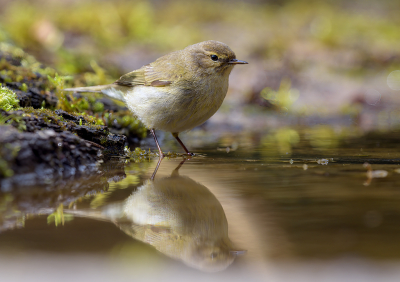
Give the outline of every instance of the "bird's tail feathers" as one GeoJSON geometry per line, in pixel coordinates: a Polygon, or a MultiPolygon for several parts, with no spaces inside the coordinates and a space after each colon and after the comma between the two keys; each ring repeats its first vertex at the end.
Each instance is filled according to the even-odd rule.
{"type": "Polygon", "coordinates": [[[65,91],[71,91],[80,93],[81,92],[102,93],[110,97],[111,98],[119,100],[124,102],[125,101],[123,92],[119,89],[121,87],[113,84],[108,84],[110,85],[102,85],[85,87],[67,88],[62,90],[65,91]]]}
{"type": "Polygon", "coordinates": [[[98,86],[80,87],[72,88],[68,88],[62,90],[66,91],[81,92],[103,92],[101,91],[112,87],[112,85],[98,85],[98,86]]]}

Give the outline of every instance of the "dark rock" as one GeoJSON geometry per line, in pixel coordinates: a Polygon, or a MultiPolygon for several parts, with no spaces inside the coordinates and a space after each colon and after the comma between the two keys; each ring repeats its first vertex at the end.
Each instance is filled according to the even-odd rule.
{"type": "Polygon", "coordinates": [[[7,192],[15,186],[22,186],[43,185],[48,184],[59,178],[63,178],[78,175],[88,174],[98,171],[97,162],[101,155],[101,150],[70,132],[64,132],[58,133],[53,130],[45,130],[33,132],[20,132],[10,126],[0,126],[0,158],[8,163],[8,168],[12,170],[15,175],[7,178],[0,172],[0,179],[1,187],[0,192],[7,192]]]}
{"type": "Polygon", "coordinates": [[[27,92],[20,91],[19,89],[14,87],[10,87],[10,83],[5,84],[12,89],[15,92],[20,103],[19,103],[21,107],[32,107],[36,109],[40,109],[43,105],[46,107],[55,107],[57,104],[58,99],[57,98],[54,94],[42,95],[39,89],[34,87],[30,88],[29,88],[27,92]]]}
{"type": "Polygon", "coordinates": [[[121,155],[121,152],[124,152],[125,145],[127,141],[127,140],[126,136],[122,135],[116,135],[109,133],[111,134],[107,135],[105,139],[104,138],[100,141],[105,149],[102,153],[106,156],[116,156],[121,155]]]}
{"type": "Polygon", "coordinates": [[[81,122],[85,124],[86,122],[85,118],[82,116],[77,116],[76,114],[72,114],[62,110],[55,110],[55,113],[59,116],[63,117],[66,121],[67,120],[71,121],[77,124],[79,124],[81,122]]]}
{"type": "Polygon", "coordinates": [[[87,119],[83,116],[69,113],[62,110],[57,110],[54,112],[47,110],[17,110],[19,111],[7,112],[1,111],[0,114],[7,116],[11,115],[20,117],[19,122],[13,122],[12,125],[17,128],[21,123],[25,123],[25,131],[30,132],[36,132],[46,129],[50,129],[56,132],[70,131],[76,134],[83,139],[97,144],[99,148],[105,149],[103,153],[104,155],[109,154],[116,156],[124,156],[124,148],[127,141],[126,136],[109,133],[107,126],[97,125],[91,125],[87,119]]]}

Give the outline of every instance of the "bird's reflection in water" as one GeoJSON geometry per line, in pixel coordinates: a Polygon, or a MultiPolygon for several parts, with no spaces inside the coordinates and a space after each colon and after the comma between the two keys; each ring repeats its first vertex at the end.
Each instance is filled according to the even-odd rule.
{"type": "Polygon", "coordinates": [[[224,270],[233,262],[236,256],[246,252],[236,250],[228,236],[228,223],[223,208],[215,196],[204,186],[187,177],[179,175],[178,171],[182,162],[169,177],[152,180],[148,180],[121,204],[114,204],[105,207],[99,212],[66,211],[79,215],[93,217],[100,219],[111,220],[127,234],[136,239],[151,245],[164,254],[174,259],[180,260],[189,266],[208,272],[214,272],[224,270]]]}

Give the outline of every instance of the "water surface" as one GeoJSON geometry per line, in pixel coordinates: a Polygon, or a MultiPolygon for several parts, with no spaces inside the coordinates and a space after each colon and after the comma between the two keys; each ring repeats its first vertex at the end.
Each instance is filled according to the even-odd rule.
{"type": "MultiPolygon", "coordinates": [[[[400,204],[400,171],[399,134],[395,132],[346,137],[324,137],[307,139],[311,132],[300,133],[297,142],[290,142],[276,134],[265,137],[254,135],[231,135],[220,138],[217,142],[197,145],[195,157],[182,163],[183,158],[164,159],[154,181],[149,180],[158,161],[110,165],[116,168],[87,181],[79,179],[61,187],[21,187],[11,192],[0,194],[0,269],[7,281],[26,281],[28,277],[43,281],[95,280],[100,281],[150,281],[162,279],[174,280],[217,281],[221,279],[259,281],[342,281],[350,279],[354,281],[396,281],[399,276],[400,248],[400,204]]],[[[290,130],[283,133],[293,136],[290,130]]]]}

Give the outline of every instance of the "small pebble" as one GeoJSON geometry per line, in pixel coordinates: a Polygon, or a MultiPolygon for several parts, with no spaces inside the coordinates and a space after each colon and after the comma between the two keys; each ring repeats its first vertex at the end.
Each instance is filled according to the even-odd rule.
{"type": "Polygon", "coordinates": [[[318,162],[316,163],[323,165],[328,165],[329,161],[328,159],[320,159],[316,161],[318,162]]]}

